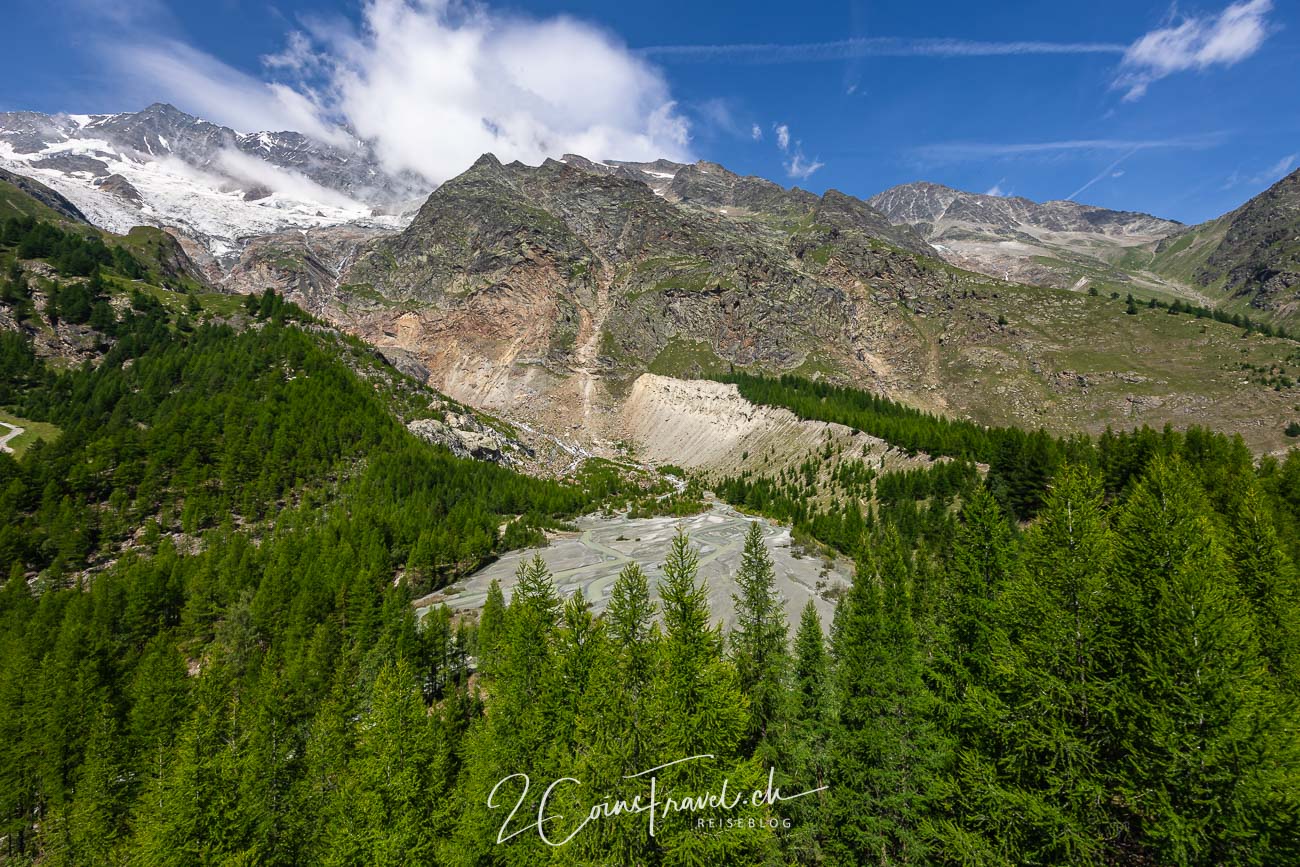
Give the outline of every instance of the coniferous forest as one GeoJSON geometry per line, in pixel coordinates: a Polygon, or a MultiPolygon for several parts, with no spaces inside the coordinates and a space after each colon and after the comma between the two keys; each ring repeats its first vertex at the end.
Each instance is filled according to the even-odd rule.
{"type": "MultiPolygon", "coordinates": [[[[1206,430],[1113,432],[1093,439],[946,422],[861,393],[799,381],[736,377],[744,394],[947,458],[925,470],[881,475],[840,466],[829,503],[814,504],[808,474],[706,480],[718,496],[767,519],[779,519],[856,562],[856,577],[827,624],[810,604],[790,629],[757,522],[745,540],[730,630],[711,622],[696,544],[679,533],[656,580],[634,565],[621,572],[602,617],[579,595],[562,598],[540,557],[523,562],[510,598],[496,583],[477,617],[435,608],[419,620],[411,601],[583,514],[636,495],[619,475],[592,471],[570,481],[533,478],[417,440],[397,419],[410,385],[366,349],[269,293],[223,313],[119,288],[138,271],[124,256],[17,223],[3,242],[71,265],[41,296],[111,307],[82,321],[106,347],[96,364],[52,365],[15,331],[0,339],[0,398],[13,415],[54,425],[60,434],[0,460],[0,863],[56,865],[745,865],[974,864],[1277,865],[1300,862],[1300,454],[1256,460],[1239,441],[1206,430]]],[[[34,318],[31,288],[8,277],[4,297],[34,318]]]]}

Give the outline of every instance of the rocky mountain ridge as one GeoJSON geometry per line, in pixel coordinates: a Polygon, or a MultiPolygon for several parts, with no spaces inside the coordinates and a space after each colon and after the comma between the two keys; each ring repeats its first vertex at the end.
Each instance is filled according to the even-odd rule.
{"type": "Polygon", "coordinates": [[[998,277],[1041,285],[1078,288],[1110,282],[1145,283],[1115,268],[1115,262],[1131,250],[1150,246],[1184,228],[1179,223],[1136,212],[1117,211],[1061,200],[1038,203],[1022,197],[969,193],[926,181],[895,186],[866,200],[895,224],[910,226],[952,263],[998,277]]]}
{"type": "MultiPolygon", "coordinates": [[[[488,155],[429,195],[405,226],[323,211],[306,218],[278,192],[248,187],[216,192],[224,201],[277,218],[219,238],[197,231],[183,203],[203,211],[211,203],[177,188],[160,199],[154,168],[189,171],[225,132],[162,105],[145,119],[110,116],[68,118],[54,143],[47,125],[10,115],[0,157],[8,160],[22,148],[25,170],[76,179],[82,198],[66,197],[93,222],[104,223],[103,199],[120,200],[128,215],[167,225],[214,285],[239,294],[275,288],[331,323],[366,339],[443,393],[546,431],[583,452],[616,453],[629,439],[620,414],[637,377],[649,373],[688,378],[736,368],[847,381],[925,409],[995,423],[1070,430],[1199,420],[1244,433],[1256,448],[1273,448],[1298,396],[1255,388],[1242,363],[1273,371],[1293,362],[1288,343],[1241,344],[1232,326],[1145,314],[1130,317],[1108,291],[1091,298],[1084,287],[1169,289],[1212,302],[1212,292],[1135,260],[1191,231],[1159,218],[1081,206],[965,194],[937,185],[910,184],[866,201],[832,190],[821,195],[734,173],[715,163],[597,161],[571,153],[533,167],[488,155]],[[35,165],[53,157],[69,161],[63,170],[35,165]],[[981,249],[993,249],[1000,260],[980,261],[981,249]]],[[[287,164],[303,154],[293,140],[237,139],[287,164]]]]}
{"type": "Polygon", "coordinates": [[[101,228],[121,233],[138,224],[175,228],[196,241],[216,258],[231,262],[249,237],[295,228],[349,223],[397,230],[403,223],[401,212],[428,192],[428,185],[413,176],[386,173],[365,141],[324,144],[292,131],[242,133],[192,116],[160,102],[138,112],[102,115],[47,115],[31,111],[0,113],[0,167],[36,178],[69,199],[101,228]]]}

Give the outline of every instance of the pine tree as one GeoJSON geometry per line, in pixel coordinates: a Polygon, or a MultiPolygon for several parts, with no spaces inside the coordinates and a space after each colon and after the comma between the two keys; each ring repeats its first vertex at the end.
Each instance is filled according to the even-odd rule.
{"type": "Polygon", "coordinates": [[[987,670],[988,656],[997,619],[997,598],[1012,573],[1014,557],[1011,530],[993,496],[984,489],[975,492],[962,510],[962,523],[954,542],[948,573],[944,620],[957,667],[978,680],[987,670]]]}
{"type": "Polygon", "coordinates": [[[644,769],[655,736],[650,715],[651,688],[660,637],[654,618],[656,607],[650,596],[648,578],[637,563],[629,563],[620,573],[612,589],[607,615],[610,635],[617,654],[616,678],[620,713],[625,723],[621,736],[624,740],[625,758],[621,766],[625,774],[635,773],[644,769]]]}
{"type": "Polygon", "coordinates": [[[557,635],[556,650],[556,663],[560,706],[557,710],[555,727],[552,732],[552,749],[560,748],[572,750],[575,744],[579,713],[589,687],[591,674],[597,657],[606,655],[609,650],[605,640],[603,625],[597,624],[591,613],[591,608],[580,588],[564,603],[562,626],[557,635]]]}
{"type": "MultiPolygon", "coordinates": [[[[831,770],[828,752],[836,721],[835,697],[822,625],[815,603],[810,599],[802,612],[795,640],[791,705],[792,731],[786,756],[789,764],[789,791],[811,791],[829,785],[831,770]]],[[[791,828],[786,840],[787,851],[801,864],[822,863],[827,830],[822,819],[828,797],[825,791],[783,804],[783,814],[791,820],[791,828]]]]}
{"type": "Polygon", "coordinates": [[[1103,806],[1106,799],[1101,734],[1104,722],[1114,715],[1113,687],[1105,675],[1106,638],[1101,606],[1107,594],[1112,543],[1103,510],[1100,478],[1083,468],[1067,467],[1058,474],[1039,517],[1024,539],[1023,569],[1013,576],[1000,600],[999,629],[992,648],[996,677],[989,685],[994,696],[985,705],[989,715],[971,714],[971,719],[985,723],[965,741],[971,747],[959,783],[962,818],[1005,858],[1045,863],[1099,863],[1104,841],[1112,835],[1103,806]]]}
{"type": "Polygon", "coordinates": [[[374,685],[370,706],[359,726],[356,752],[348,767],[347,784],[337,792],[341,805],[331,813],[339,824],[332,827],[322,862],[327,865],[398,865],[435,862],[436,842],[441,832],[436,817],[443,812],[452,754],[440,715],[426,710],[412,670],[403,660],[382,669],[374,685]]]}
{"type": "MultiPolygon", "coordinates": [[[[569,774],[571,768],[559,765],[568,759],[567,749],[551,750],[563,710],[563,691],[557,666],[556,637],[561,607],[550,572],[539,555],[520,563],[501,635],[495,648],[487,699],[488,714],[466,735],[467,777],[464,793],[465,804],[452,839],[443,853],[452,864],[474,864],[492,858],[503,864],[532,864],[541,862],[550,848],[532,831],[498,845],[497,833],[522,789],[521,778],[500,786],[491,806],[488,801],[499,781],[520,773],[540,782],[569,774]]],[[[545,782],[531,788],[518,816],[536,815],[545,782]]]]}
{"type": "MultiPolygon", "coordinates": [[[[748,711],[734,667],[724,658],[721,628],[710,626],[706,584],[697,582],[699,555],[679,528],[664,564],[660,592],[665,628],[659,676],[655,685],[656,720],[659,732],[656,763],[681,762],[656,774],[663,796],[694,797],[719,788],[724,777],[729,779],[733,790],[744,791],[758,787],[759,779],[754,768],[739,764],[736,757],[747,725],[748,711]],[[713,759],[680,760],[707,755],[713,759]]],[[[691,813],[665,816],[656,837],[666,864],[749,863],[774,845],[769,832],[738,827],[707,834],[695,833],[691,813]]],[[[719,814],[715,818],[738,817],[719,814]]]]}
{"type": "Polygon", "coordinates": [[[112,708],[105,705],[96,713],[84,758],[76,778],[75,798],[43,825],[42,835],[45,839],[43,846],[52,865],[72,865],[90,867],[123,863],[118,848],[122,831],[122,819],[129,802],[129,782],[112,708]]]}
{"type": "MultiPolygon", "coordinates": [[[[653,621],[655,608],[644,571],[636,563],[629,563],[620,573],[612,589],[606,619],[608,636],[602,653],[593,654],[587,688],[578,713],[579,773],[573,774],[583,781],[582,791],[596,791],[627,800],[645,792],[644,780],[632,776],[655,766],[655,745],[659,733],[650,689],[658,651],[659,632],[653,621]]],[[[632,816],[594,823],[569,845],[576,863],[657,863],[661,854],[655,839],[649,837],[646,822],[632,816]]]]}

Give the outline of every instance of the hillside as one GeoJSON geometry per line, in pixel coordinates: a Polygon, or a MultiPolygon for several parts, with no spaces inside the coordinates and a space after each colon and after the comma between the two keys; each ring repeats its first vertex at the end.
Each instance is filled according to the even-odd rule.
{"type": "Polygon", "coordinates": [[[1158,244],[1147,262],[1135,256],[1133,263],[1157,273],[1192,284],[1222,299],[1227,308],[1285,322],[1293,321],[1300,312],[1300,170],[1295,171],[1229,214],[1170,236],[1158,244]]]}

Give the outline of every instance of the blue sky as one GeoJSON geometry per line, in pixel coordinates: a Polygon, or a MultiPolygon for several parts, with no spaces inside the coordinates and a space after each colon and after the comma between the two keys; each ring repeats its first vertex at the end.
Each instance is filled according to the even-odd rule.
{"type": "Polygon", "coordinates": [[[1300,18],[1295,4],[1260,0],[1170,5],[1130,0],[1090,0],[1086,3],[848,2],[794,4],[671,2],[644,4],[551,1],[471,6],[439,0],[211,0],[201,3],[154,0],[7,0],[10,35],[0,62],[0,108],[89,113],[138,109],[157,99],[239,129],[296,128],[330,139],[345,127],[377,140],[385,160],[438,182],[459,172],[481,149],[531,162],[570,149],[595,158],[696,157],[820,192],[831,187],[864,197],[897,183],[925,179],[979,192],[993,190],[1040,200],[1063,198],[1197,222],[1230,210],[1300,164],[1300,18]]]}

